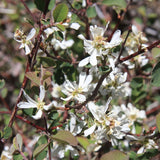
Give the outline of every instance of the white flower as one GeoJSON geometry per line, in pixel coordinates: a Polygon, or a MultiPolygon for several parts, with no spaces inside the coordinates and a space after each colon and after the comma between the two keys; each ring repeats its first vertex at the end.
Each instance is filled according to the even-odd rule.
{"type": "Polygon", "coordinates": [[[92,66],[96,66],[98,62],[97,61],[97,57],[101,57],[101,59],[103,59],[103,55],[107,55],[110,50],[111,49],[116,46],[120,44],[122,41],[122,39],[120,37],[121,33],[120,30],[117,30],[112,37],[111,41],[110,42],[106,42],[106,38],[104,36],[103,38],[104,32],[105,32],[107,28],[109,23],[108,22],[105,29],[104,29],[100,27],[94,26],[90,26],[90,30],[93,40],[86,40],[84,36],[81,33],[78,37],[84,41],[84,45],[85,51],[91,56],[84,58],[86,59],[81,60],[79,64],[79,67],[82,67],[88,64],[89,62],[92,66]]]}
{"type": "Polygon", "coordinates": [[[62,87],[62,85],[59,85],[53,82],[52,83],[53,88],[51,94],[51,95],[56,98],[59,98],[61,93],[62,87]]]}
{"type": "Polygon", "coordinates": [[[112,95],[113,97],[122,96],[127,96],[127,93],[125,89],[125,82],[127,78],[127,74],[126,72],[124,73],[118,71],[118,69],[115,73],[115,71],[113,71],[108,75],[109,76],[105,78],[100,89],[101,94],[104,95],[112,95]]]}
{"type": "Polygon", "coordinates": [[[140,121],[146,118],[146,114],[144,110],[140,110],[135,107],[130,103],[128,103],[127,108],[123,103],[121,106],[122,109],[127,116],[130,120],[130,121],[135,122],[135,121],[142,122],[140,121]]]}
{"type": "Polygon", "coordinates": [[[38,100],[38,102],[35,101],[27,95],[25,91],[23,89],[23,93],[25,97],[28,102],[21,102],[17,104],[17,107],[24,109],[29,108],[37,108],[37,112],[36,115],[32,116],[34,119],[40,119],[42,117],[43,111],[44,110],[49,110],[52,106],[54,104],[50,103],[49,105],[45,105],[45,102],[43,102],[45,95],[45,91],[44,86],[41,85],[40,88],[40,92],[38,100]]]}
{"type": "MultiPolygon", "coordinates": [[[[118,113],[116,115],[114,111],[110,111],[110,112],[106,114],[106,112],[108,109],[109,104],[112,98],[110,97],[108,100],[106,105],[102,106],[95,105],[93,102],[89,102],[88,104],[88,108],[90,112],[91,112],[95,119],[94,123],[91,127],[84,131],[84,136],[88,136],[89,135],[94,134],[96,138],[97,139],[101,140],[106,139],[112,142],[112,145],[117,145],[117,139],[121,139],[126,135],[124,134],[130,131],[129,125],[129,121],[124,114],[122,115],[118,113]]],[[[120,108],[119,106],[118,112],[121,112],[120,108]]]]}
{"type": "Polygon", "coordinates": [[[36,32],[37,31],[33,28],[32,28],[29,34],[27,35],[29,36],[24,35],[23,31],[22,31],[18,29],[16,31],[14,35],[14,39],[18,42],[21,43],[20,48],[19,46],[20,49],[23,48],[25,49],[25,54],[27,55],[31,53],[32,44],[31,39],[35,36],[36,32]]]}
{"type": "Polygon", "coordinates": [[[62,89],[62,91],[66,96],[67,94],[67,98],[60,98],[63,100],[67,101],[73,99],[74,99],[80,102],[84,102],[86,100],[86,96],[84,94],[88,92],[89,92],[90,86],[90,84],[92,80],[92,75],[86,75],[86,73],[85,72],[81,72],[79,76],[79,81],[78,86],[74,80],[74,82],[70,82],[67,78],[64,84],[64,89],[62,89]]]}
{"type": "Polygon", "coordinates": [[[157,149],[160,147],[153,141],[155,140],[150,139],[149,138],[147,142],[145,142],[145,144],[141,147],[140,148],[137,152],[137,154],[141,154],[145,152],[146,152],[147,149],[157,149]]]}

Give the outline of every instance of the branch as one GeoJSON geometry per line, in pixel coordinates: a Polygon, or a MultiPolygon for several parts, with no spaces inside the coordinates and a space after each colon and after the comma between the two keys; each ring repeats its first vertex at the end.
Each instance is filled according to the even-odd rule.
{"type": "Polygon", "coordinates": [[[153,43],[149,46],[138,51],[130,55],[119,60],[119,63],[117,65],[120,63],[121,63],[128,60],[133,58],[147,51],[149,51],[153,48],[160,44],[160,40],[157,41],[153,43]]]}

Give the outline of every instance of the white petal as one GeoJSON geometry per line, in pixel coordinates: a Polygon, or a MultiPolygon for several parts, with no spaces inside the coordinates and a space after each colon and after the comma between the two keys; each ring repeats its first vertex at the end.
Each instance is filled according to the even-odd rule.
{"type": "Polygon", "coordinates": [[[53,104],[54,103],[49,103],[51,104],[45,105],[44,104],[43,109],[47,111],[52,108],[53,104]]]}
{"type": "Polygon", "coordinates": [[[33,28],[32,28],[26,39],[27,41],[31,39],[35,36],[36,32],[37,31],[33,28]]]}
{"type": "Polygon", "coordinates": [[[96,128],[96,124],[93,125],[93,126],[84,131],[84,136],[87,137],[87,136],[92,134],[95,130],[96,128]]]}
{"type": "Polygon", "coordinates": [[[88,64],[89,62],[90,57],[88,57],[84,58],[84,59],[80,61],[78,66],[81,67],[82,67],[88,64]]]}
{"type": "Polygon", "coordinates": [[[37,115],[32,116],[32,118],[36,119],[36,120],[41,118],[43,113],[42,110],[37,110],[39,111],[35,114],[37,115]]]}
{"type": "Polygon", "coordinates": [[[144,153],[144,146],[142,146],[137,152],[137,154],[141,154],[144,153]]]}
{"type": "Polygon", "coordinates": [[[109,98],[106,104],[104,110],[104,112],[105,114],[108,109],[110,103],[112,99],[112,97],[109,97],[109,98]]]}
{"type": "Polygon", "coordinates": [[[88,87],[88,86],[91,82],[93,78],[93,76],[92,75],[88,75],[86,78],[85,83],[84,81],[83,87],[88,87]]]}
{"type": "Polygon", "coordinates": [[[71,114],[70,123],[70,132],[73,132],[76,126],[76,117],[75,116],[71,114]]]}
{"type": "Polygon", "coordinates": [[[23,90],[23,93],[27,101],[30,103],[37,105],[37,102],[36,102],[31,98],[27,95],[29,94],[25,94],[27,93],[23,90]]]}
{"type": "Polygon", "coordinates": [[[118,41],[120,39],[121,31],[119,30],[117,30],[113,35],[111,40],[110,43],[114,43],[118,41]]]}
{"type": "Polygon", "coordinates": [[[85,72],[81,72],[79,76],[79,85],[77,86],[82,87],[86,78],[86,73],[85,72]]]}
{"type": "Polygon", "coordinates": [[[77,30],[81,27],[80,26],[79,23],[72,23],[70,26],[70,28],[77,30]]]}
{"type": "Polygon", "coordinates": [[[41,102],[43,102],[45,95],[45,90],[43,85],[40,85],[40,92],[39,97],[41,102]]]}
{"type": "Polygon", "coordinates": [[[26,43],[25,46],[25,54],[27,55],[31,53],[31,51],[28,45],[26,43]]]}
{"type": "Polygon", "coordinates": [[[97,55],[94,50],[94,53],[91,55],[89,61],[90,59],[90,63],[92,66],[96,66],[97,64],[97,58],[96,60],[97,55]]]}
{"type": "Polygon", "coordinates": [[[28,108],[37,108],[37,105],[32,103],[25,102],[21,102],[17,104],[17,107],[20,108],[25,108],[23,109],[28,108]]]}
{"type": "Polygon", "coordinates": [[[74,97],[72,96],[70,96],[66,98],[61,98],[62,100],[67,101],[68,101],[74,97]]]}
{"type": "Polygon", "coordinates": [[[82,95],[83,94],[79,94],[75,97],[80,103],[86,101],[86,96],[82,95]]]}
{"type": "Polygon", "coordinates": [[[132,25],[132,31],[136,36],[138,34],[138,30],[136,26],[134,25],[132,25]]]}
{"type": "Polygon", "coordinates": [[[81,34],[77,36],[79,37],[77,38],[84,40],[85,40],[85,37],[81,34]]]}

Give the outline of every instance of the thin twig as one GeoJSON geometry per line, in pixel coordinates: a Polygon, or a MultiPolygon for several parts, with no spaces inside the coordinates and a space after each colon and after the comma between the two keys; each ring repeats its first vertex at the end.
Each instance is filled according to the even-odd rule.
{"type": "Polygon", "coordinates": [[[138,51],[130,55],[119,60],[119,63],[117,65],[124,62],[125,61],[126,61],[135,57],[147,51],[149,51],[153,48],[160,44],[160,40],[157,41],[153,43],[149,46],[138,51]]]}
{"type": "Polygon", "coordinates": [[[31,16],[35,23],[36,22],[37,22],[36,18],[35,17],[30,10],[24,1],[25,0],[20,0],[23,4],[27,11],[31,16]]]}
{"type": "Polygon", "coordinates": [[[119,62],[121,56],[123,52],[125,44],[127,40],[129,35],[131,32],[131,26],[130,26],[127,34],[121,48],[120,51],[119,55],[115,64],[115,66],[117,66],[119,62]]]}

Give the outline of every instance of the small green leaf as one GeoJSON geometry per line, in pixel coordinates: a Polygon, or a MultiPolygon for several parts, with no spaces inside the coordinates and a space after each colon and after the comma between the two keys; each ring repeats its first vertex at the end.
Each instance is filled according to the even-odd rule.
{"type": "Polygon", "coordinates": [[[96,15],[96,11],[94,5],[93,7],[90,6],[89,8],[88,6],[87,13],[88,18],[91,18],[96,17],[97,13],[96,15]]]}
{"type": "Polygon", "coordinates": [[[100,159],[101,160],[128,160],[129,159],[128,156],[124,153],[118,150],[113,150],[115,151],[111,151],[103,155],[102,156],[100,159]]]}
{"type": "Polygon", "coordinates": [[[34,2],[37,8],[38,9],[43,12],[45,11],[45,7],[46,1],[44,0],[34,0],[34,2]]]}
{"type": "Polygon", "coordinates": [[[159,132],[160,132],[160,113],[158,113],[156,117],[156,124],[158,128],[159,132]]]}
{"type": "Polygon", "coordinates": [[[35,149],[33,153],[33,157],[35,157],[43,151],[50,143],[46,143],[48,144],[42,144],[40,145],[35,149]]]}
{"type": "Polygon", "coordinates": [[[87,150],[87,148],[90,144],[87,138],[83,137],[82,137],[78,136],[80,137],[76,137],[78,141],[85,150],[87,150]]]}
{"type": "Polygon", "coordinates": [[[27,72],[25,75],[25,76],[39,86],[40,84],[40,78],[38,77],[36,72],[27,72]]]}
{"type": "Polygon", "coordinates": [[[156,47],[152,49],[151,52],[153,56],[153,58],[155,58],[160,57],[160,48],[156,48],[156,47]]]}
{"type": "MultiPolygon", "coordinates": [[[[50,67],[55,68],[56,66],[55,62],[52,58],[48,57],[38,57],[39,63],[43,65],[43,67],[48,68],[46,67],[50,67]]],[[[28,73],[28,72],[27,71],[27,73],[28,73]]]]}
{"type": "MultiPolygon", "coordinates": [[[[35,146],[35,150],[40,146],[43,147],[41,145],[45,144],[49,144],[48,143],[46,136],[41,136],[38,140],[38,141],[35,146]]],[[[42,152],[39,152],[36,156],[36,160],[43,160],[47,155],[47,150],[49,150],[45,147],[46,148],[42,148],[44,149],[40,151],[42,152]]],[[[35,152],[36,151],[34,151],[34,152],[35,152]]]]}
{"type": "Polygon", "coordinates": [[[54,8],[55,4],[55,1],[57,0],[50,0],[48,7],[48,10],[52,10],[54,8]]]}
{"type": "Polygon", "coordinates": [[[5,127],[4,129],[3,136],[4,134],[4,139],[8,139],[12,134],[12,128],[10,127],[5,127]]]}
{"type": "Polygon", "coordinates": [[[49,113],[48,118],[52,120],[55,120],[59,118],[59,113],[57,111],[53,111],[49,113]]]}
{"type": "Polygon", "coordinates": [[[16,150],[22,150],[22,145],[23,143],[22,138],[20,134],[17,134],[15,138],[14,136],[13,143],[13,144],[16,150]]]}
{"type": "Polygon", "coordinates": [[[5,82],[4,79],[0,79],[0,89],[4,87],[5,86],[5,82]]]}
{"type": "Polygon", "coordinates": [[[160,73],[160,62],[158,62],[154,68],[152,72],[152,78],[151,83],[153,86],[160,87],[160,75],[159,77],[160,73]]]}
{"type": "Polygon", "coordinates": [[[52,136],[52,138],[59,141],[63,143],[68,143],[73,146],[77,146],[78,142],[76,138],[71,134],[71,132],[63,130],[64,131],[60,130],[57,134],[52,136]]]}
{"type": "Polygon", "coordinates": [[[20,154],[14,154],[13,156],[13,160],[23,160],[23,156],[20,154]]]}
{"type": "Polygon", "coordinates": [[[64,25],[58,24],[55,25],[62,31],[65,31],[65,29],[64,25]]]}
{"type": "Polygon", "coordinates": [[[57,22],[61,22],[67,18],[68,10],[68,6],[66,4],[62,3],[60,5],[59,3],[55,9],[54,9],[53,13],[54,21],[57,22]]]}
{"type": "Polygon", "coordinates": [[[124,9],[124,7],[125,9],[127,5],[125,0],[103,0],[102,3],[103,4],[107,5],[108,6],[116,6],[124,9]]]}
{"type": "Polygon", "coordinates": [[[3,88],[1,91],[1,96],[4,98],[7,96],[8,90],[7,88],[3,88]]]}
{"type": "Polygon", "coordinates": [[[139,88],[143,86],[143,78],[139,77],[135,77],[137,78],[133,78],[131,82],[131,87],[134,89],[139,88]]]}

